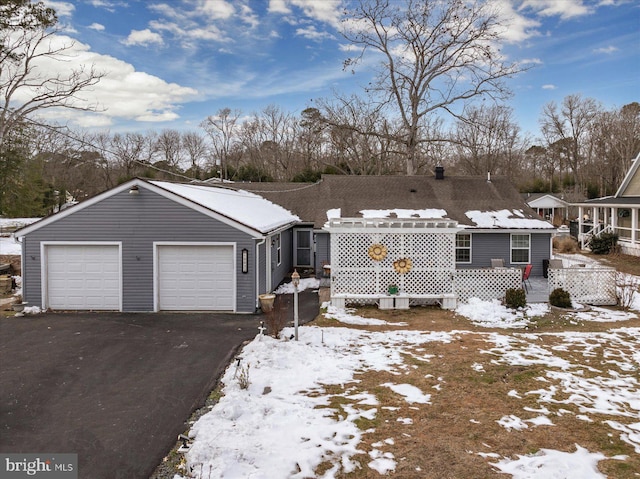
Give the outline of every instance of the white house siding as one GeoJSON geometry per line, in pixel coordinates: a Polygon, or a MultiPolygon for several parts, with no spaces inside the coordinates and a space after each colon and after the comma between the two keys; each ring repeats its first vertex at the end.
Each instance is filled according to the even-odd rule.
{"type": "Polygon", "coordinates": [[[40,242],[45,241],[113,241],[122,243],[122,311],[154,311],[154,259],[153,242],[215,242],[236,244],[236,312],[254,312],[256,303],[255,240],[249,234],[140,187],[139,195],[131,195],[125,190],[31,232],[24,236],[23,292],[24,300],[33,305],[42,305],[41,262],[40,242]],[[249,273],[243,275],[241,252],[244,247],[248,250],[249,262],[249,273]]]}

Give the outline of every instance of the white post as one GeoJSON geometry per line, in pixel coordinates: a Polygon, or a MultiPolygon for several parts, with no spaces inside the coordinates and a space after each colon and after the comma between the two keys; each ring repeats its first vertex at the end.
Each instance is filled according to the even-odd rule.
{"type": "Polygon", "coordinates": [[[296,341],[298,341],[298,325],[299,321],[298,308],[298,288],[300,280],[300,276],[296,269],[292,275],[292,282],[294,286],[294,332],[295,330],[294,336],[296,341]]]}

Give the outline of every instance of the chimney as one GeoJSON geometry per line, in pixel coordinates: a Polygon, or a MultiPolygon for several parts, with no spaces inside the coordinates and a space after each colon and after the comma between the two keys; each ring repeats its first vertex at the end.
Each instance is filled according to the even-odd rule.
{"type": "Polygon", "coordinates": [[[435,169],[435,179],[438,180],[443,180],[444,178],[444,167],[441,166],[437,166],[435,169]]]}

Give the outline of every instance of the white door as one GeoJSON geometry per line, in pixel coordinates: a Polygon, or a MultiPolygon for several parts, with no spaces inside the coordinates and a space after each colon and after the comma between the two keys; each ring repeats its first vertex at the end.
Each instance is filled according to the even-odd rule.
{"type": "Polygon", "coordinates": [[[121,310],[121,273],[119,245],[77,245],[46,245],[46,276],[45,307],[54,309],[77,310],[121,310]]]}
{"type": "Polygon", "coordinates": [[[235,307],[235,275],[233,245],[159,245],[157,250],[158,272],[158,310],[184,310],[203,311],[208,310],[233,311],[235,307]]]}

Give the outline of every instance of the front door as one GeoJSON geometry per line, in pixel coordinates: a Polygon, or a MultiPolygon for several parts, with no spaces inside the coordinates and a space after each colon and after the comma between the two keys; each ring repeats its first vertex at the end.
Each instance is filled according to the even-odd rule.
{"type": "Polygon", "coordinates": [[[294,267],[309,268],[313,266],[313,230],[310,228],[306,229],[294,229],[294,252],[295,250],[294,267]]]}

